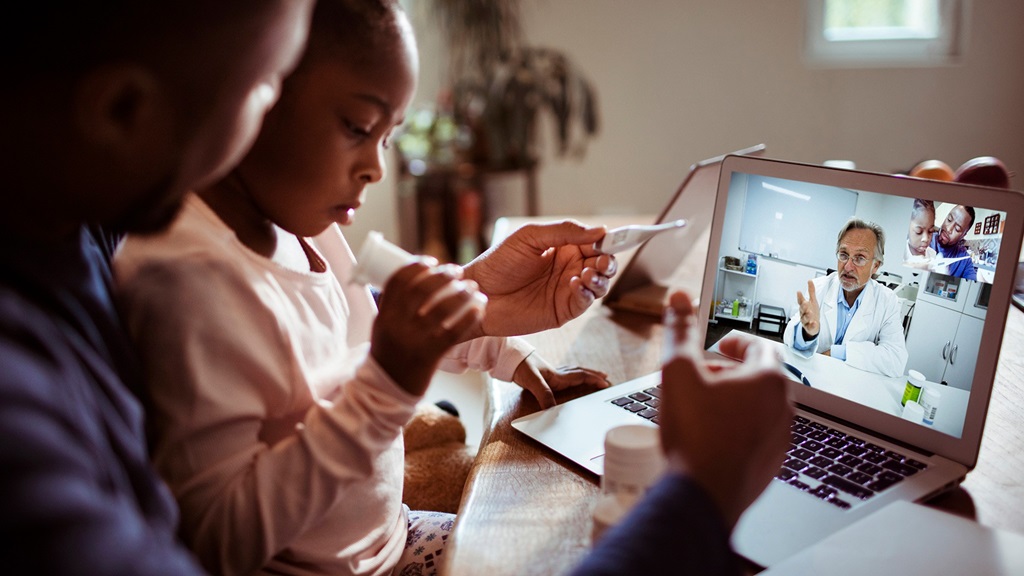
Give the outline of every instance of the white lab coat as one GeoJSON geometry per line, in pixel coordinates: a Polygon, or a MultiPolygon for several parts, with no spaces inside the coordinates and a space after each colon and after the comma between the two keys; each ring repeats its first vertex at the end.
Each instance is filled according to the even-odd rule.
{"type": "MultiPolygon", "coordinates": [[[[865,286],[860,305],[851,320],[844,337],[847,364],[853,367],[893,377],[903,376],[908,357],[902,324],[899,299],[892,290],[873,280],[869,280],[865,286]]],[[[788,325],[784,335],[784,342],[798,354],[806,357],[829,350],[834,345],[834,336],[837,325],[837,306],[838,292],[841,288],[837,272],[812,280],[820,308],[820,328],[816,347],[804,351],[796,350],[794,346],[796,326],[800,326],[800,315],[798,306],[788,325]]]]}

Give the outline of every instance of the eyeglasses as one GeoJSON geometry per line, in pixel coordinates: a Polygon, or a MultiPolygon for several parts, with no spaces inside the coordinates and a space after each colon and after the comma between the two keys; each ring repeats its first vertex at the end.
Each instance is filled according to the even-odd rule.
{"type": "Polygon", "coordinates": [[[839,262],[844,263],[851,260],[856,267],[862,267],[874,259],[862,255],[850,256],[848,253],[840,251],[836,255],[839,262]]]}

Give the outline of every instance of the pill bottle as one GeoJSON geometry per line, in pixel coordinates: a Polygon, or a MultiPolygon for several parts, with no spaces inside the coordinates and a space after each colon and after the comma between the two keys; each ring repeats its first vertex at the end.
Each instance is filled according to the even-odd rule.
{"type": "Polygon", "coordinates": [[[921,373],[915,370],[909,370],[907,381],[901,403],[904,407],[908,401],[913,401],[918,402],[925,379],[921,373]]]}
{"type": "Polygon", "coordinates": [[[919,402],[924,410],[923,421],[929,425],[933,425],[941,397],[941,391],[937,388],[932,386],[922,390],[920,397],[919,402]]]}
{"type": "Polygon", "coordinates": [[[416,257],[384,239],[380,232],[370,231],[359,252],[356,265],[353,271],[352,281],[359,284],[368,284],[378,288],[382,288],[391,275],[404,266],[414,261],[416,257]]]}
{"type": "Polygon", "coordinates": [[[661,448],[658,428],[646,425],[624,425],[613,428],[606,433],[605,442],[604,472],[601,477],[601,492],[594,510],[592,540],[596,542],[605,531],[622,519],[664,472],[666,464],[661,448]]]}
{"type": "Polygon", "coordinates": [[[905,405],[901,415],[903,419],[919,424],[923,422],[924,416],[924,408],[916,401],[912,400],[908,400],[905,405]]]}
{"type": "MultiPolygon", "coordinates": [[[[418,258],[384,239],[380,232],[370,231],[360,251],[352,275],[351,281],[358,284],[369,285],[382,289],[393,274],[406,265],[418,260],[418,258]]],[[[482,292],[474,290],[470,299],[444,319],[441,324],[444,329],[450,329],[456,324],[472,309],[484,310],[488,299],[482,292]]],[[[423,305],[426,312],[445,298],[465,288],[465,284],[461,281],[449,283],[444,289],[438,291],[423,305]]]]}

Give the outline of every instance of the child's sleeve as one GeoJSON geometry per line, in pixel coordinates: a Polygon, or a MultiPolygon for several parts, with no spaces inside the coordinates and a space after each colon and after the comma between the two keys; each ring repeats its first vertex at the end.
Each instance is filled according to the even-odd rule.
{"type": "Polygon", "coordinates": [[[516,369],[522,361],[534,351],[534,347],[521,338],[515,337],[482,337],[455,346],[445,355],[440,365],[441,370],[454,373],[462,373],[469,369],[488,371],[494,378],[505,381],[511,381],[516,369]]]}

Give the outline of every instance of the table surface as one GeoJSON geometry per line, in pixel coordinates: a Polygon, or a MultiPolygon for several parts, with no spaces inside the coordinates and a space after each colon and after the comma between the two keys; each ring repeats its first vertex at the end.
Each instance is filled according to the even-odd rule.
{"type": "MultiPolygon", "coordinates": [[[[490,381],[484,436],[464,493],[461,508],[448,549],[446,573],[450,575],[506,575],[537,574],[554,575],[567,573],[590,549],[591,515],[599,488],[598,477],[515,431],[510,421],[540,409],[533,398],[511,383],[490,381]]],[[[1024,411],[1024,311],[1010,307],[978,464],[960,487],[929,502],[932,506],[975,519],[988,526],[1024,533],[1024,429],[1018,422],[1024,411]]],[[[579,365],[604,370],[615,385],[656,370],[660,367],[662,328],[655,318],[635,313],[617,312],[597,303],[582,316],[560,328],[527,337],[549,361],[557,365],[579,365]]],[[[704,255],[695,252],[688,257],[688,266],[701,271],[704,255]]],[[[559,402],[583,394],[585,390],[559,395],[559,402]]]]}

